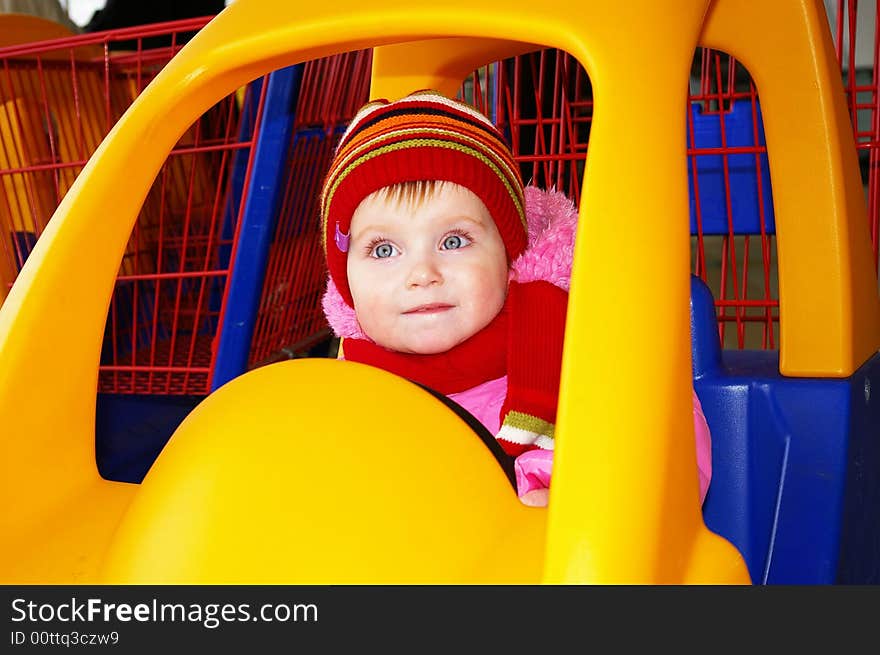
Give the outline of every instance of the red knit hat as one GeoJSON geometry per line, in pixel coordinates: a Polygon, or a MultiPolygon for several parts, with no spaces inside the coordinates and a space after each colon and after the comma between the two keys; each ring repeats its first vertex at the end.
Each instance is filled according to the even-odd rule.
{"type": "Polygon", "coordinates": [[[467,105],[430,91],[413,93],[395,102],[378,101],[367,104],[356,114],[340,141],[323,186],[321,196],[322,239],[330,275],[346,303],[353,306],[346,273],[348,242],[352,215],[362,200],[377,190],[400,183],[433,180],[453,182],[467,188],[482,200],[496,224],[510,263],[526,249],[528,233],[524,211],[523,186],[518,167],[500,132],[484,115],[467,105]]]}

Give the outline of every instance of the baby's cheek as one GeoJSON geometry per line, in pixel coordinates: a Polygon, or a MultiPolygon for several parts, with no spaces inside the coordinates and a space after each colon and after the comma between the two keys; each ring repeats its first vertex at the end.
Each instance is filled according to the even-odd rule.
{"type": "Polygon", "coordinates": [[[496,270],[487,270],[482,272],[474,279],[474,283],[471,288],[474,302],[487,313],[497,313],[503,305],[506,297],[509,282],[506,269],[503,274],[496,270]]]}
{"type": "Polygon", "coordinates": [[[359,294],[355,299],[355,313],[359,323],[365,331],[371,330],[376,321],[378,312],[376,298],[371,295],[359,294]]]}
{"type": "Polygon", "coordinates": [[[471,300],[474,313],[481,315],[498,313],[502,304],[502,295],[497,289],[484,287],[474,291],[471,300]]]}
{"type": "Polygon", "coordinates": [[[370,294],[355,303],[355,313],[359,323],[365,334],[377,344],[387,347],[392,347],[392,340],[395,330],[394,320],[397,314],[390,311],[388,306],[380,294],[370,294]]]}

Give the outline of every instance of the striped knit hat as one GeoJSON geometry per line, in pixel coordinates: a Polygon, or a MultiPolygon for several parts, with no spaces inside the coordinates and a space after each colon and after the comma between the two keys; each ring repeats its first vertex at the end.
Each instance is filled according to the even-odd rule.
{"type": "Polygon", "coordinates": [[[323,186],[321,196],[322,241],[330,275],[346,303],[353,305],[346,274],[348,243],[352,215],[362,200],[375,191],[399,183],[429,180],[441,180],[456,183],[469,189],[483,201],[496,224],[506,249],[508,261],[512,261],[525,250],[528,235],[523,202],[523,186],[517,164],[497,128],[482,114],[469,106],[431,91],[420,91],[394,102],[378,101],[367,104],[356,114],[340,141],[323,186]]]}

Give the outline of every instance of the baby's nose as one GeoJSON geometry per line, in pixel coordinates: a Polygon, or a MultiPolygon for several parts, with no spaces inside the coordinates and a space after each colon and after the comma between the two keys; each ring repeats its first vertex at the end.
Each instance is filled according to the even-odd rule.
{"type": "Polygon", "coordinates": [[[433,257],[422,257],[415,262],[410,270],[407,281],[407,288],[414,288],[428,286],[441,283],[443,278],[439,267],[433,257]]]}

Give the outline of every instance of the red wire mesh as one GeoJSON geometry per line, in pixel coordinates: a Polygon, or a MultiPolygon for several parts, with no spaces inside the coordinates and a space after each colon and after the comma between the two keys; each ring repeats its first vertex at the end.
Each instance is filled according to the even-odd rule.
{"type": "MultiPolygon", "coordinates": [[[[765,192],[767,150],[759,133],[759,97],[747,70],[728,54],[700,48],[695,55],[687,106],[698,104],[704,116],[729,113],[734,103],[744,103],[750,112],[753,131],[747,144],[733,143],[725,128],[726,120],[719,120],[720,145],[708,147],[697,143],[692,112],[686,107],[688,133],[687,152],[692,171],[696,233],[692,240],[692,268],[713,290],[723,347],[773,349],[778,347],[778,283],[775,236],[763,202],[756,201],[757,227],[747,234],[735,231],[733,222],[735,193],[732,181],[733,158],[753,157],[753,180],[759,200],[765,192]],[[724,192],[717,209],[727,220],[725,233],[703,233],[703,206],[699,175],[720,158],[724,192]]],[[[586,72],[573,57],[561,51],[545,50],[480,68],[464,85],[459,95],[491,116],[508,135],[525,180],[540,187],[560,189],[578,202],[592,115],[592,91],[586,72]],[[494,83],[498,91],[495,99],[490,95],[494,83]]],[[[858,10],[872,14],[858,17],[856,0],[841,0],[830,17],[863,171],[875,264],[878,257],[878,223],[880,219],[880,196],[878,190],[878,145],[880,141],[880,122],[877,66],[880,49],[876,36],[879,10],[876,5],[858,10]],[[858,65],[856,54],[859,39],[869,41],[872,61],[858,65]],[[874,34],[858,33],[857,25],[870,23],[874,34]]]]}
{"type": "Polygon", "coordinates": [[[726,235],[708,235],[703,232],[704,220],[698,174],[692,177],[697,233],[692,240],[692,256],[693,272],[707,282],[713,291],[722,342],[726,348],[751,348],[772,349],[778,346],[778,279],[775,261],[775,240],[763,202],[754,202],[758,215],[758,234],[738,234],[733,220],[732,155],[753,155],[754,178],[759,198],[763,195],[764,161],[761,156],[768,151],[759,137],[758,95],[747,71],[738,62],[724,53],[701,48],[694,60],[700,74],[692,79],[689,102],[698,104],[704,116],[714,114],[723,117],[719,121],[720,145],[712,147],[697,147],[693,112],[687,111],[688,154],[693,170],[698,171],[714,157],[721,157],[723,176],[723,208],[717,209],[726,219],[726,235]],[[748,145],[731,145],[725,115],[731,112],[734,103],[747,103],[753,132],[748,145]]]}
{"type": "Polygon", "coordinates": [[[880,165],[878,149],[880,145],[880,120],[878,88],[878,64],[880,60],[880,3],[863,3],[859,6],[857,0],[839,0],[836,13],[832,15],[832,27],[838,59],[841,65],[846,96],[867,192],[868,215],[876,268],[878,261],[878,242],[880,238],[880,192],[878,188],[880,165]],[[860,33],[859,25],[869,28],[860,33]],[[863,51],[866,55],[856,56],[863,51]]]}
{"type": "MultiPolygon", "coordinates": [[[[250,99],[245,93],[226,97],[194,124],[174,147],[146,198],[122,261],[108,315],[99,376],[99,392],[200,395],[209,392],[225,284],[228,277],[244,183],[232,189],[236,163],[251,152],[263,100],[250,99]],[[256,106],[243,125],[244,106],[256,106]]],[[[52,213],[95,148],[134,99],[177,51],[176,36],[200,28],[206,20],[190,20],[121,30],[0,50],[5,80],[0,101],[0,200],[5,210],[0,218],[4,234],[0,270],[3,298],[52,213]],[[163,37],[172,45],[143,49],[144,38],[163,37]],[[118,51],[120,43],[131,49],[118,51]]],[[[288,355],[330,336],[319,302],[324,283],[316,203],[320,181],[342,129],[368,95],[371,51],[358,51],[305,64],[282,204],[269,257],[250,356],[251,366],[288,355]],[[342,93],[326,94],[324,89],[344,89],[342,93]]]]}
{"type": "Polygon", "coordinates": [[[310,62],[305,65],[292,138],[283,201],[271,246],[248,364],[254,366],[297,355],[330,335],[320,302],[325,282],[318,214],[318,200],[321,182],[329,166],[333,151],[344,128],[357,110],[368,99],[371,50],[348,53],[310,62]]]}
{"type": "MultiPolygon", "coordinates": [[[[108,315],[99,376],[99,391],[121,393],[200,394],[208,392],[212,342],[221,321],[219,300],[229,271],[229,255],[239,209],[229,193],[231,164],[237,152],[252,147],[257,116],[251,115],[250,125],[242,124],[242,107],[252,104],[247,91],[224,98],[190,127],[169,155],[146,198],[125,251],[108,315]]],[[[0,295],[2,301],[52,213],[94,150],[129,105],[181,47],[181,41],[208,21],[204,18],[117,30],[0,49],[0,295]],[[168,45],[144,49],[143,40],[157,36],[168,45]]]]}
{"type": "MultiPolygon", "coordinates": [[[[221,321],[220,310],[224,286],[230,271],[229,255],[241,205],[231,198],[229,176],[238,150],[251,149],[255,139],[253,124],[240,125],[241,113],[236,96],[229,96],[213,107],[183,136],[166,161],[148,195],[129,242],[109,312],[100,377],[100,391],[119,393],[202,394],[209,392],[213,341],[221,321]]],[[[245,93],[243,105],[253,104],[250,87],[245,93]]]]}

